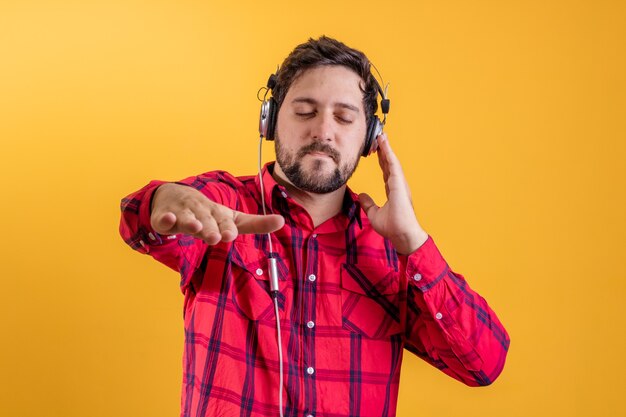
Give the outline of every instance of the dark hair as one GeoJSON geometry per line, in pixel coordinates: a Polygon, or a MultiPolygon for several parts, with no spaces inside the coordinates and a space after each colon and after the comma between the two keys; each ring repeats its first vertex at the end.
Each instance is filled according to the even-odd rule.
{"type": "Polygon", "coordinates": [[[305,43],[298,45],[283,62],[277,73],[276,84],[272,90],[272,94],[278,105],[279,110],[288,91],[294,81],[306,70],[320,66],[329,65],[341,65],[354,71],[363,81],[363,85],[360,87],[363,93],[363,102],[368,124],[378,108],[377,100],[378,90],[378,84],[370,69],[370,62],[363,52],[349,47],[335,39],[322,35],[318,40],[311,38],[305,43]]]}

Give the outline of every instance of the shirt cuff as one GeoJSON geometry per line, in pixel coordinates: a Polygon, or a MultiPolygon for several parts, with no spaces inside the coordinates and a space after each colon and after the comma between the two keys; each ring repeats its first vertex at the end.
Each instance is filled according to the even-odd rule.
{"type": "Polygon", "coordinates": [[[139,245],[143,248],[146,253],[150,253],[149,246],[160,245],[168,238],[171,239],[171,236],[161,235],[154,231],[151,226],[151,207],[154,194],[159,186],[166,183],[165,181],[151,181],[147,186],[139,207],[139,230],[138,228],[139,245]]]}
{"type": "Polygon", "coordinates": [[[406,273],[409,279],[409,285],[415,285],[421,292],[425,292],[433,287],[444,278],[449,268],[431,236],[429,235],[427,240],[414,252],[409,255],[399,255],[400,260],[405,266],[406,273]]]}

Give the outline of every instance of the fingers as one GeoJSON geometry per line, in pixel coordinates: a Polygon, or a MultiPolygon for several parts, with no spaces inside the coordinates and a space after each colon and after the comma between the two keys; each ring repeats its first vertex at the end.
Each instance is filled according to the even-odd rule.
{"type": "Polygon", "coordinates": [[[382,133],[377,139],[379,143],[378,158],[379,164],[382,170],[387,194],[393,189],[397,190],[400,186],[405,189],[406,193],[410,195],[410,191],[404,175],[402,167],[399,160],[392,149],[386,133],[382,133]]]}
{"type": "Polygon", "coordinates": [[[213,212],[213,216],[202,219],[203,229],[198,235],[209,244],[216,244],[220,242],[231,242],[240,234],[262,234],[274,232],[284,226],[284,218],[279,215],[253,215],[232,210],[223,206],[217,205],[213,212]]]}
{"type": "Polygon", "coordinates": [[[231,242],[237,237],[238,231],[234,221],[234,211],[226,207],[209,201],[206,205],[195,208],[196,214],[195,215],[200,226],[198,230],[188,233],[195,237],[203,240],[210,245],[214,245],[223,242],[231,242]]]}
{"type": "Polygon", "coordinates": [[[284,226],[284,217],[277,215],[253,215],[240,212],[216,204],[212,214],[199,219],[202,223],[202,230],[194,235],[202,239],[209,244],[212,245],[222,242],[231,242],[240,234],[262,234],[274,232],[284,226]]]}
{"type": "Polygon", "coordinates": [[[276,231],[284,226],[284,217],[277,215],[252,215],[232,210],[227,207],[211,202],[206,205],[196,206],[192,209],[186,208],[173,209],[177,214],[172,211],[160,213],[153,213],[152,228],[159,234],[175,234],[179,233],[191,235],[206,242],[209,246],[224,242],[231,242],[241,233],[249,233],[262,234],[276,231]]]}
{"type": "Polygon", "coordinates": [[[194,234],[202,230],[203,226],[201,222],[197,219],[195,215],[192,211],[187,209],[185,210],[179,211],[176,217],[176,223],[174,227],[176,233],[194,234]]]}
{"type": "Polygon", "coordinates": [[[201,229],[196,232],[197,233],[192,233],[193,236],[203,240],[210,245],[214,245],[218,243],[222,240],[222,236],[219,229],[218,223],[214,217],[210,212],[206,211],[202,211],[198,216],[198,220],[201,224],[201,229]]]}
{"type": "Polygon", "coordinates": [[[172,233],[173,228],[176,223],[176,217],[174,213],[170,212],[166,212],[157,216],[156,214],[152,216],[152,222],[151,226],[157,233],[161,234],[165,234],[172,233]]]}
{"type": "Polygon", "coordinates": [[[202,229],[202,225],[190,211],[186,212],[178,212],[178,216],[173,212],[156,213],[153,216],[152,227],[157,233],[164,234],[173,234],[178,233],[193,234],[202,229]]]}
{"type": "Polygon", "coordinates": [[[159,234],[174,234],[181,233],[190,235],[203,240],[210,245],[214,245],[220,242],[229,242],[235,240],[239,233],[249,233],[260,234],[273,232],[283,227],[285,222],[283,217],[278,215],[252,215],[236,211],[212,201],[196,189],[178,184],[163,184],[157,190],[154,196],[151,218],[151,227],[159,234]]]}
{"type": "Polygon", "coordinates": [[[273,232],[283,227],[285,222],[283,217],[279,215],[253,215],[235,211],[234,214],[234,222],[239,233],[248,234],[248,233],[261,234],[273,232]]]}
{"type": "Polygon", "coordinates": [[[382,133],[377,139],[379,144],[379,162],[383,170],[401,169],[400,166],[399,161],[392,149],[387,136],[386,133],[382,133]]]}
{"type": "Polygon", "coordinates": [[[224,217],[217,223],[221,236],[221,241],[227,242],[231,242],[237,237],[239,233],[235,224],[233,220],[233,215],[228,217],[224,217]]]}

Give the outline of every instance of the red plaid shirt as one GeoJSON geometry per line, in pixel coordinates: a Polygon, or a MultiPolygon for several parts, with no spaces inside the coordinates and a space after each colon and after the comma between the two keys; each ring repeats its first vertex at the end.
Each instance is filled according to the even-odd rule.
{"type": "MultiPolygon", "coordinates": [[[[271,235],[280,278],[279,310],[284,358],[284,412],[286,417],[395,416],[403,347],[447,374],[470,386],[489,385],[503,369],[509,344],[508,334],[485,300],[470,288],[463,276],[450,269],[431,237],[411,256],[398,255],[389,241],[375,232],[350,189],[346,192],[341,213],[315,228],[308,213],[288,195],[285,188],[275,182],[268,170],[274,166],[269,163],[262,172],[268,210],[286,218],[286,226],[271,235]]],[[[193,237],[182,235],[159,235],[150,228],[150,205],[153,192],[162,182],[156,180],[122,200],[121,236],[133,249],[151,256],[180,273],[184,304],[185,341],[181,417],[217,416],[224,417],[257,416],[278,416],[279,370],[274,307],[269,293],[267,235],[241,235],[233,242],[210,246],[193,237]]],[[[239,211],[262,214],[258,176],[236,177],[218,170],[180,181],[197,189],[213,201],[239,211]]]]}

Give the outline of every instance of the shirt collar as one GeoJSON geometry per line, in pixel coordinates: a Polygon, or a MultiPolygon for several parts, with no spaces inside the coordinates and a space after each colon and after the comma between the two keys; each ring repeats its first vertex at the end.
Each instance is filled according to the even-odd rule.
{"type": "MultiPolygon", "coordinates": [[[[280,214],[284,216],[289,214],[281,208],[286,206],[282,204],[276,204],[278,199],[287,197],[287,191],[285,187],[277,183],[272,174],[274,169],[275,161],[272,161],[265,164],[261,173],[261,179],[256,174],[255,179],[256,188],[261,192],[260,185],[262,179],[263,183],[263,188],[265,203],[270,212],[274,213],[275,209],[280,214]]],[[[353,221],[357,221],[360,228],[362,229],[361,206],[358,200],[358,195],[353,192],[348,186],[345,191],[341,212],[345,217],[347,221],[346,226],[350,225],[353,221]]]]}

